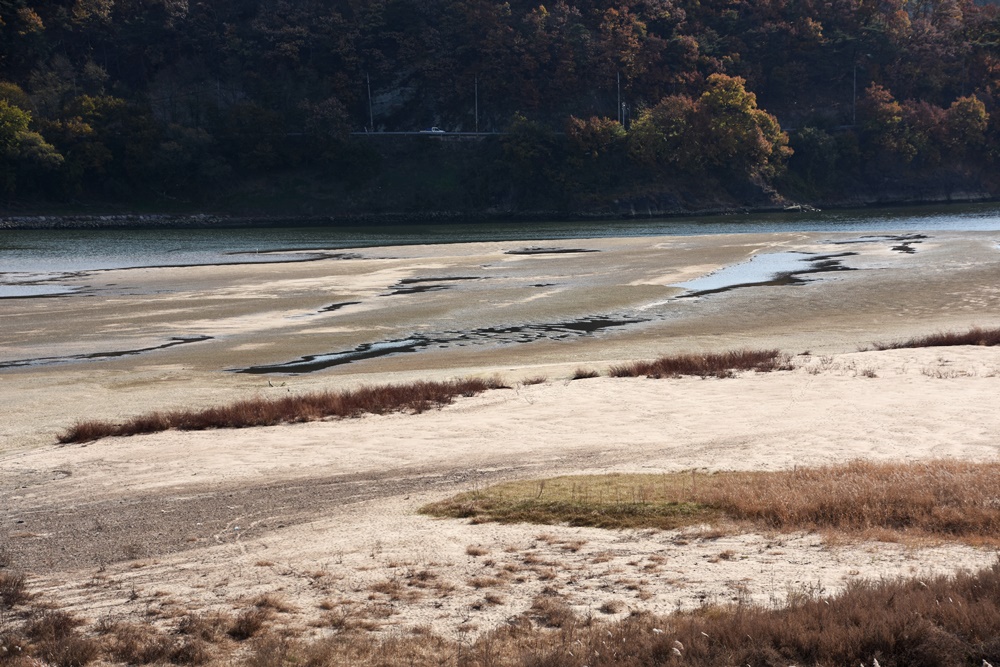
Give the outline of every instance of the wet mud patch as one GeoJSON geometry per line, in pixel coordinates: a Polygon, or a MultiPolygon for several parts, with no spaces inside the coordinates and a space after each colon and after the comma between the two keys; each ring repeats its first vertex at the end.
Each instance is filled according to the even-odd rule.
{"type": "Polygon", "coordinates": [[[103,360],[142,354],[186,344],[211,340],[213,336],[193,336],[189,337],[173,337],[163,344],[144,348],[72,355],[34,358],[0,362],[0,369],[9,368],[30,367],[74,362],[103,360]]]}
{"type": "Polygon", "coordinates": [[[299,257],[289,261],[313,261],[325,259],[342,260],[352,260],[365,259],[365,256],[357,253],[347,252],[329,252],[312,248],[279,248],[277,249],[269,249],[262,251],[236,251],[224,253],[224,254],[230,256],[263,255],[298,255],[299,257]]]}
{"type": "Polygon", "coordinates": [[[352,349],[324,354],[303,356],[295,361],[230,370],[237,373],[260,374],[298,374],[316,372],[337,366],[390,355],[416,352],[431,347],[446,349],[455,346],[524,344],[546,339],[559,340],[589,335],[603,330],[635,324],[647,321],[642,319],[596,316],[557,323],[528,324],[505,327],[488,327],[465,331],[449,331],[426,335],[414,335],[406,338],[362,344],[352,349]]]}
{"type": "Polygon", "coordinates": [[[519,325],[507,327],[492,327],[477,329],[467,333],[459,333],[455,340],[462,341],[490,340],[501,343],[519,343],[532,342],[546,338],[555,340],[596,333],[603,330],[641,323],[646,320],[631,318],[616,318],[600,316],[557,323],[533,324],[519,325]]]}
{"type": "Polygon", "coordinates": [[[429,292],[442,291],[450,289],[450,285],[434,284],[429,284],[425,285],[416,285],[396,288],[387,294],[379,295],[383,297],[424,293],[429,292]]]}
{"type": "Polygon", "coordinates": [[[429,346],[432,342],[424,337],[412,337],[405,339],[385,341],[360,345],[351,350],[325,354],[304,356],[294,361],[279,364],[255,366],[237,370],[233,372],[251,374],[300,374],[320,371],[325,369],[358,361],[401,353],[414,352],[429,346]]]}
{"type": "Polygon", "coordinates": [[[503,253],[509,255],[534,255],[557,254],[566,254],[595,253],[600,252],[600,250],[592,249],[568,248],[552,247],[528,247],[519,249],[509,250],[503,253]]]}
{"type": "Polygon", "coordinates": [[[852,239],[829,241],[827,242],[836,245],[840,245],[873,243],[885,241],[898,244],[891,247],[891,250],[908,254],[913,254],[917,250],[911,246],[918,244],[931,237],[924,234],[916,233],[911,234],[885,235],[867,235],[852,239]]]}
{"type": "Polygon", "coordinates": [[[70,296],[79,294],[78,288],[69,286],[57,285],[29,284],[15,284],[11,285],[0,285],[0,299],[48,298],[70,296]]]}
{"type": "Polygon", "coordinates": [[[411,278],[403,279],[394,285],[390,287],[391,292],[379,296],[391,296],[448,290],[451,286],[442,283],[466,281],[471,281],[482,280],[483,278],[475,276],[455,276],[453,277],[439,277],[411,278]]]}
{"type": "Polygon", "coordinates": [[[356,305],[362,303],[359,301],[348,301],[344,302],[340,302],[331,304],[319,310],[320,314],[321,313],[333,312],[348,306],[352,305],[356,305]]]}
{"type": "Polygon", "coordinates": [[[436,283],[445,282],[482,280],[484,278],[477,276],[454,276],[452,277],[436,277],[414,278],[408,278],[400,280],[398,284],[402,286],[424,283],[436,283]]]}

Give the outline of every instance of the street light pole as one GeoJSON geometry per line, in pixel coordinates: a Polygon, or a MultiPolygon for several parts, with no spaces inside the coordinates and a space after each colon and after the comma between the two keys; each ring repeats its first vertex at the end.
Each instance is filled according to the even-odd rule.
{"type": "Polygon", "coordinates": [[[367,89],[369,106],[370,126],[372,132],[374,132],[373,111],[371,92],[370,80],[370,76],[366,71],[367,89]]]}
{"type": "Polygon", "coordinates": [[[622,111],[621,101],[620,78],[620,70],[617,74],[617,99],[618,117],[619,125],[623,124],[622,111]]]}

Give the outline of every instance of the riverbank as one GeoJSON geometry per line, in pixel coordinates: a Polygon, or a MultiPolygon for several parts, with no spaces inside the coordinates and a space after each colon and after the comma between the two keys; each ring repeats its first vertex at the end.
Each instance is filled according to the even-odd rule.
{"type": "Polygon", "coordinates": [[[493,224],[552,222],[591,222],[603,220],[645,220],[761,214],[786,214],[793,216],[820,211],[876,210],[941,205],[959,205],[1000,201],[996,194],[983,191],[958,191],[933,195],[917,189],[905,192],[868,196],[859,194],[834,200],[822,199],[807,203],[784,200],[769,203],[721,204],[692,208],[681,206],[672,198],[641,196],[616,201],[611,205],[588,212],[555,210],[523,211],[440,211],[349,213],[329,215],[258,215],[215,213],[120,213],[106,214],[74,213],[0,214],[0,229],[42,230],[47,229],[121,230],[138,229],[213,229],[303,227],[387,227],[412,225],[493,224]]]}
{"type": "Polygon", "coordinates": [[[996,550],[952,544],[852,542],[810,533],[743,534],[718,526],[686,531],[614,531],[566,526],[500,525],[433,519],[416,513],[421,505],[497,481],[590,473],[787,469],[863,458],[886,461],[997,459],[999,347],[969,347],[860,351],[874,344],[937,331],[1000,326],[997,232],[939,231],[913,235],[825,232],[616,238],[371,247],[314,262],[145,268],[86,272],[65,279],[78,289],[68,296],[0,300],[0,363],[27,362],[0,368],[4,420],[0,427],[0,539],[27,576],[27,590],[89,622],[142,622],[175,634],[182,620],[268,607],[268,627],[298,638],[343,631],[335,617],[375,637],[420,633],[467,640],[531,614],[537,599],[558,599],[576,616],[610,620],[736,602],[777,606],[804,594],[835,593],[860,578],[914,577],[985,567],[996,560],[996,550]],[[198,408],[375,384],[498,375],[507,386],[417,415],[395,414],[238,430],[178,431],[67,446],[54,445],[57,434],[82,418],[120,421],[156,410],[198,408]],[[611,366],[668,353],[772,347],[789,353],[792,369],[725,379],[608,378],[611,366]],[[759,255],[795,254],[814,271],[763,282],[754,275],[698,297],[679,286],[759,255]],[[252,374],[238,371],[309,359],[329,365],[252,374]],[[409,350],[385,345],[420,339],[428,344],[409,350]]]}
{"type": "Polygon", "coordinates": [[[497,212],[471,212],[433,211],[409,213],[383,213],[304,216],[259,216],[206,214],[33,215],[0,217],[0,229],[22,229],[29,230],[52,229],[193,229],[283,227],[382,227],[435,224],[461,224],[526,223],[547,221],[578,222],[613,219],[626,220],[696,216],[701,217],[724,215],[785,211],[786,207],[774,205],[761,207],[714,208],[691,211],[674,209],[666,211],[649,209],[644,213],[637,212],[613,214],[605,211],[571,214],[559,211],[497,212]]]}

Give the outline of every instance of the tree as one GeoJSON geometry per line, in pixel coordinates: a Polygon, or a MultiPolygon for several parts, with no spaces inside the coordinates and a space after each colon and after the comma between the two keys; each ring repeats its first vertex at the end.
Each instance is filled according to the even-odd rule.
{"type": "Polygon", "coordinates": [[[566,184],[569,188],[594,193],[604,191],[617,185],[623,177],[625,165],[625,154],[626,132],[618,121],[606,118],[592,117],[586,120],[570,116],[566,130],[568,150],[566,184]]]}
{"type": "Polygon", "coordinates": [[[642,111],[637,120],[633,122],[628,135],[628,149],[631,157],[642,165],[689,171],[696,171],[700,169],[700,159],[698,147],[693,139],[692,129],[696,110],[694,101],[688,96],[676,95],[665,97],[654,106],[642,111]]]}
{"type": "Polygon", "coordinates": [[[944,124],[947,137],[948,147],[953,155],[959,158],[967,158],[981,155],[990,118],[984,103],[975,96],[969,96],[957,99],[950,106],[944,114],[944,124]]]}
{"type": "MultiPolygon", "coordinates": [[[[4,100],[0,100],[0,184],[8,195],[13,195],[19,189],[23,190],[28,189],[33,185],[32,178],[45,175],[57,169],[63,163],[63,157],[38,133],[30,130],[31,116],[29,112],[12,105],[4,100]]],[[[41,186],[41,182],[33,184],[41,186]]]]}
{"type": "Polygon", "coordinates": [[[917,149],[910,140],[904,118],[904,111],[902,106],[885,87],[873,83],[866,91],[859,105],[859,110],[862,121],[862,141],[870,158],[893,158],[906,163],[912,162],[917,153],[917,149]]]}
{"type": "Polygon", "coordinates": [[[706,165],[724,172],[731,172],[753,177],[772,178],[783,170],[787,159],[793,152],[788,146],[788,134],[782,131],[776,117],[757,107],[756,95],[745,90],[745,79],[715,73],[708,78],[708,88],[697,101],[695,113],[695,128],[700,137],[701,153],[706,165]]]}

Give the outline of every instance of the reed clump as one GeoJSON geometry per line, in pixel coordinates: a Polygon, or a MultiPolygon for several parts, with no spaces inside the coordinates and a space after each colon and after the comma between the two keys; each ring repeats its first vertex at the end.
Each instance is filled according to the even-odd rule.
{"type": "Polygon", "coordinates": [[[630,377],[675,378],[683,376],[730,378],[743,371],[768,372],[791,369],[790,355],[775,349],[763,350],[742,349],[718,353],[707,353],[685,354],[665,356],[653,361],[638,361],[612,367],[609,373],[611,377],[630,377]]]}
{"type": "Polygon", "coordinates": [[[491,389],[507,388],[501,379],[495,378],[475,378],[438,382],[419,381],[405,384],[368,386],[352,390],[319,392],[286,396],[279,398],[259,397],[241,400],[227,405],[195,410],[158,411],[134,417],[123,423],[95,420],[79,421],[57,437],[62,444],[86,442],[113,436],[129,436],[159,432],[171,429],[186,430],[202,430],[224,428],[241,428],[313,421],[332,418],[340,419],[358,417],[365,414],[385,414],[395,412],[419,413],[450,404],[458,397],[470,397],[491,389]]]}
{"type": "Polygon", "coordinates": [[[835,531],[862,538],[870,535],[961,540],[977,544],[1000,542],[1000,492],[995,481],[1000,477],[1000,463],[982,463],[945,460],[921,463],[884,463],[857,461],[841,465],[770,472],[679,473],[660,475],[620,475],[572,476],[543,480],[508,482],[474,492],[464,493],[421,508],[430,515],[486,521],[564,524],[610,528],[676,528],[724,520],[747,529],[791,531],[835,531]]]}
{"type": "Polygon", "coordinates": [[[982,346],[993,346],[1000,345],[1000,328],[989,329],[974,327],[965,332],[945,332],[915,337],[903,341],[879,342],[873,344],[873,348],[878,351],[907,348],[916,348],[946,346],[963,346],[967,345],[982,346]]]}

